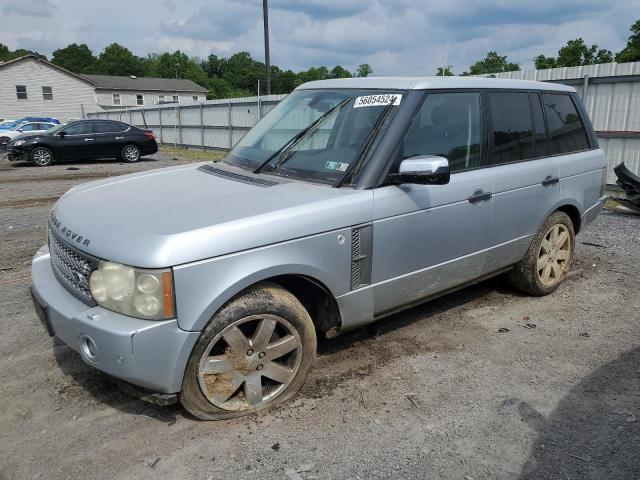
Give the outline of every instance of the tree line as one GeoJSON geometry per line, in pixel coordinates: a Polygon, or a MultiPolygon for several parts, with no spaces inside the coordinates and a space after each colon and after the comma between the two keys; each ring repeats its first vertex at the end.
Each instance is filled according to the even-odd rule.
{"type": "MultiPolygon", "coordinates": [[[[150,54],[145,57],[136,56],[127,48],[117,43],[107,46],[97,57],[86,44],[74,43],[53,52],[51,62],[76,74],[94,74],[189,79],[209,90],[208,98],[226,98],[256,95],[259,79],[261,83],[261,93],[265,94],[266,71],[264,63],[256,60],[247,52],[239,52],[225,58],[212,54],[205,59],[190,56],[178,50],[172,53],[150,54]]],[[[360,65],[354,73],[339,65],[330,69],[324,66],[314,67],[301,71],[283,70],[276,66],[271,66],[271,91],[275,94],[289,93],[300,84],[310,81],[337,78],[365,77],[373,73],[372,68],[366,63],[360,65]]],[[[0,61],[5,61],[32,53],[46,60],[46,57],[36,52],[21,49],[12,52],[4,45],[0,43],[0,61]]]]}
{"type": "MultiPolygon", "coordinates": [[[[631,34],[625,47],[614,55],[610,50],[600,48],[595,44],[588,46],[582,38],[570,40],[558,50],[556,57],[551,56],[539,55],[533,59],[536,69],[544,69],[562,67],[570,67],[615,62],[621,63],[626,62],[640,61],[640,20],[637,20],[630,28],[631,34]]],[[[464,76],[496,73],[521,70],[519,64],[509,62],[506,56],[502,56],[494,51],[490,51],[485,58],[471,65],[468,70],[460,74],[464,76]]],[[[436,75],[441,76],[451,76],[455,75],[451,66],[438,67],[436,75]]]]}
{"type": "MultiPolygon", "coordinates": [[[[248,52],[239,52],[227,57],[220,57],[213,54],[204,59],[189,56],[179,50],[172,53],[150,54],[145,57],[136,56],[127,48],[117,43],[110,44],[96,56],[87,45],[74,43],[54,51],[51,60],[55,64],[77,74],[96,74],[189,79],[208,89],[208,98],[226,98],[256,95],[258,80],[265,86],[266,72],[264,63],[254,59],[248,52]]],[[[630,27],[631,34],[625,47],[614,55],[610,50],[600,49],[596,44],[588,46],[582,38],[571,40],[557,52],[556,57],[541,55],[533,58],[537,69],[586,65],[599,63],[640,61],[640,19],[630,27]]],[[[284,70],[271,65],[271,84],[272,94],[287,94],[299,85],[309,81],[335,78],[366,77],[373,73],[372,67],[364,62],[354,73],[339,65],[330,69],[324,66],[314,67],[301,71],[284,70]]],[[[487,74],[519,70],[520,65],[508,61],[507,57],[491,51],[481,60],[472,65],[460,75],[487,74]]],[[[22,49],[11,51],[6,45],[0,44],[0,62],[29,54],[33,54],[46,59],[45,55],[22,49]]],[[[436,75],[454,76],[453,67],[438,67],[436,75]]],[[[262,86],[261,94],[266,90],[262,86]]]]}

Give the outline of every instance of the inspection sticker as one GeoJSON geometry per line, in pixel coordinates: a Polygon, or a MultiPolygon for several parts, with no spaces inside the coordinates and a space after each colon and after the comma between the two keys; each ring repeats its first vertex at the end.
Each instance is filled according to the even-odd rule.
{"type": "Polygon", "coordinates": [[[325,169],[332,170],[336,170],[341,172],[345,172],[347,169],[349,165],[348,163],[335,162],[327,161],[325,164],[325,169]]]}
{"type": "Polygon", "coordinates": [[[379,106],[385,106],[391,103],[394,105],[399,105],[402,98],[402,94],[381,94],[377,95],[362,96],[357,97],[354,103],[354,108],[364,107],[379,106]]]}

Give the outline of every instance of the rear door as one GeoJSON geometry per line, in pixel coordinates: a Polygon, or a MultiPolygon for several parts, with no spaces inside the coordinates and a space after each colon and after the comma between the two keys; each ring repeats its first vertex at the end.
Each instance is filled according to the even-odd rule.
{"type": "Polygon", "coordinates": [[[60,131],[65,133],[58,137],[56,156],[60,159],[77,160],[96,158],[97,152],[94,143],[95,143],[93,121],[78,121],[70,124],[60,131]]]}
{"type": "Polygon", "coordinates": [[[377,188],[374,192],[373,254],[372,274],[374,309],[376,317],[476,278],[481,275],[491,218],[491,175],[482,167],[484,135],[481,94],[477,92],[434,92],[427,95],[401,145],[402,151],[399,160],[417,155],[435,155],[447,158],[452,172],[449,185],[423,185],[407,184],[377,188]]]}
{"type": "Polygon", "coordinates": [[[116,158],[120,156],[125,143],[126,137],[131,128],[130,126],[123,123],[112,121],[107,121],[95,120],[95,139],[96,147],[100,157],[107,158],[116,158]]]}
{"type": "Polygon", "coordinates": [[[514,91],[496,91],[488,93],[489,141],[489,159],[492,176],[493,208],[491,227],[489,234],[491,247],[488,251],[484,269],[485,275],[517,262],[524,256],[535,232],[551,209],[557,204],[559,197],[559,169],[558,158],[551,153],[540,95],[536,92],[514,91]]]}

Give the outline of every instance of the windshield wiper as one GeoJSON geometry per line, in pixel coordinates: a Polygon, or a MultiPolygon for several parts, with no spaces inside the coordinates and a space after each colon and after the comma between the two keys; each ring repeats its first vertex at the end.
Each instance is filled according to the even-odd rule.
{"type": "Polygon", "coordinates": [[[274,166],[274,169],[283,164],[286,159],[285,154],[289,151],[305,137],[319,126],[322,121],[351,101],[352,97],[348,97],[336,105],[323,114],[306,128],[301,131],[293,137],[271,155],[254,170],[253,173],[258,173],[275,158],[278,157],[279,159],[274,166]]]}
{"type": "Polygon", "coordinates": [[[395,102],[393,100],[388,104],[387,104],[381,113],[376,123],[370,132],[356,160],[348,166],[344,173],[333,185],[334,189],[340,187],[343,183],[354,171],[361,162],[368,152],[377,134],[382,127],[395,102]]]}

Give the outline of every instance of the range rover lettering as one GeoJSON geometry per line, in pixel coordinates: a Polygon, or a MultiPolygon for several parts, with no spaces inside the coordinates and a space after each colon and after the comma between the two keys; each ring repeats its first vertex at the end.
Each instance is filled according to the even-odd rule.
{"type": "Polygon", "coordinates": [[[357,78],[311,82],[298,87],[243,137],[222,162],[180,166],[97,181],[72,188],[52,207],[47,244],[33,257],[32,292],[36,309],[47,330],[79,353],[85,362],[151,395],[178,401],[200,419],[222,419],[250,413],[289,399],[301,387],[314,361],[317,335],[333,336],[503,272],[515,287],[532,295],[548,295],[558,287],[571,267],[576,237],[599,213],[604,200],[605,158],[574,88],[550,83],[480,78],[357,78]]]}

